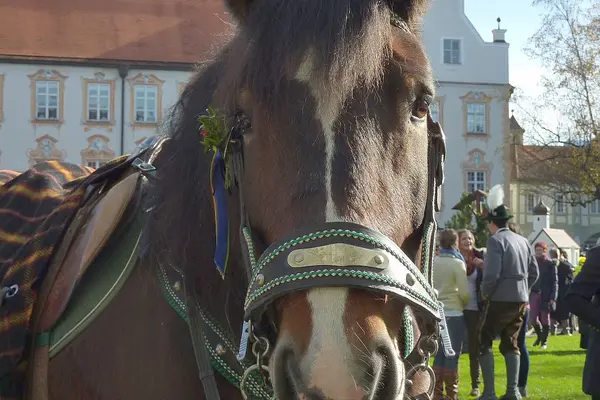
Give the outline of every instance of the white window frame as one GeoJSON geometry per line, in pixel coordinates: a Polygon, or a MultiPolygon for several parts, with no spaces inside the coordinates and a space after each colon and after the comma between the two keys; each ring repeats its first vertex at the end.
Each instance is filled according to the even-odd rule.
{"type": "Polygon", "coordinates": [[[487,104],[484,102],[475,102],[471,101],[466,104],[466,112],[467,134],[485,135],[487,130],[486,121],[487,123],[487,104]]]}
{"type": "Polygon", "coordinates": [[[53,80],[35,80],[35,104],[36,110],[35,112],[36,120],[45,121],[58,121],[60,116],[60,82],[53,80]],[[56,100],[56,104],[54,107],[50,106],[50,101],[53,96],[56,100]],[[50,90],[51,86],[56,88],[56,94],[50,94],[50,90]],[[56,117],[50,117],[50,112],[55,109],[56,113],[56,117]],[[44,115],[40,116],[39,111],[44,110],[44,115]],[[44,88],[44,93],[40,93],[40,88],[44,88]],[[43,98],[43,105],[41,104],[40,99],[43,98]]]}
{"type": "Polygon", "coordinates": [[[134,88],[134,113],[135,123],[140,124],[148,123],[149,124],[153,124],[158,122],[158,95],[159,93],[158,86],[153,85],[136,84],[134,88]],[[154,93],[154,99],[153,110],[148,108],[148,100],[149,102],[148,93],[154,93]],[[152,111],[154,112],[154,118],[150,119],[148,114],[152,111]],[[142,120],[138,119],[138,112],[142,112],[142,120]],[[140,99],[144,104],[139,104],[140,99]],[[143,97],[138,96],[143,93],[143,97]]]}
{"type": "Polygon", "coordinates": [[[107,163],[105,162],[100,160],[90,159],[88,160],[86,160],[86,166],[90,168],[97,169],[107,163]]]}
{"type": "Polygon", "coordinates": [[[463,40],[460,38],[442,38],[442,63],[445,65],[463,65],[463,40]],[[458,43],[458,49],[453,49],[452,46],[453,43],[458,43]],[[447,52],[449,57],[448,61],[446,58],[447,52]],[[446,46],[448,43],[450,46],[448,49],[446,46]],[[457,54],[453,53],[457,52],[457,54]]]}
{"type": "Polygon", "coordinates": [[[440,122],[441,125],[441,121],[439,120],[440,116],[440,102],[436,100],[430,106],[430,113],[432,118],[434,122],[440,122]]]}
{"type": "Polygon", "coordinates": [[[93,122],[109,122],[111,118],[110,112],[111,104],[111,85],[108,83],[93,82],[87,84],[87,105],[86,116],[88,121],[93,122]],[[101,113],[102,111],[106,112],[106,118],[101,118],[101,113]],[[95,111],[96,117],[94,118],[90,115],[92,111],[95,111]],[[100,103],[103,98],[106,102],[104,106],[100,103]],[[105,89],[106,93],[101,95],[101,89],[105,89]],[[95,90],[95,95],[91,94],[95,90]],[[92,105],[95,101],[95,106],[92,105]]]}
{"type": "Polygon", "coordinates": [[[482,171],[477,170],[473,171],[465,171],[466,177],[467,188],[467,193],[471,193],[476,190],[480,190],[485,191],[487,186],[487,171],[482,171]]]}
{"type": "Polygon", "coordinates": [[[535,207],[536,207],[536,198],[535,194],[531,193],[528,193],[526,196],[526,207],[528,212],[532,212],[535,207]]]}
{"type": "Polygon", "coordinates": [[[556,211],[557,214],[565,214],[566,212],[566,200],[564,195],[557,192],[555,201],[556,211]]]}
{"type": "Polygon", "coordinates": [[[598,199],[596,199],[590,203],[589,204],[589,214],[596,215],[600,214],[600,200],[598,199]]]}

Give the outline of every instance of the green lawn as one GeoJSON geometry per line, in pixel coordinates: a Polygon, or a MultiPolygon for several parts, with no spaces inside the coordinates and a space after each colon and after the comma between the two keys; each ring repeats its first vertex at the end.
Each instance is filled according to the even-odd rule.
{"type": "MultiPolygon", "coordinates": [[[[585,358],[585,351],[579,348],[579,333],[572,336],[551,336],[548,341],[548,347],[545,351],[531,345],[535,338],[528,338],[527,340],[531,363],[528,383],[528,400],[587,400],[591,398],[582,393],[581,377],[585,358]]],[[[496,391],[498,396],[504,395],[505,391],[506,378],[504,360],[498,350],[498,340],[494,344],[496,375],[496,391]]],[[[468,396],[470,392],[470,380],[468,354],[462,354],[460,361],[460,398],[469,399],[474,399],[468,396]]]]}

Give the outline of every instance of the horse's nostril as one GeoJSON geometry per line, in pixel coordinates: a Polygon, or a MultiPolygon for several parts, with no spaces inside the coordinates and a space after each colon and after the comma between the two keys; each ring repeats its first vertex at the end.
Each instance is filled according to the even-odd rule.
{"type": "Polygon", "coordinates": [[[369,400],[394,400],[398,397],[400,390],[399,368],[401,368],[399,357],[395,353],[392,346],[386,344],[378,347],[377,351],[374,352],[372,359],[372,370],[370,373],[372,383],[369,397],[369,400]]]}
{"type": "Polygon", "coordinates": [[[284,348],[276,353],[274,361],[275,366],[272,377],[277,398],[284,399],[293,399],[297,398],[299,394],[303,392],[303,386],[301,381],[301,377],[297,362],[296,356],[291,348],[284,348]]]}

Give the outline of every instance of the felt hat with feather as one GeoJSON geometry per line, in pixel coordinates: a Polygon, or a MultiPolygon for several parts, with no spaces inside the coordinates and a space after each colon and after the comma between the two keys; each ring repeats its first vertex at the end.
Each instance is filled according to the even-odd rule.
{"type": "Polygon", "coordinates": [[[485,214],[486,219],[490,221],[499,220],[507,220],[511,219],[514,215],[510,215],[509,210],[504,204],[504,191],[502,185],[499,184],[491,188],[487,196],[487,210],[485,214]]]}

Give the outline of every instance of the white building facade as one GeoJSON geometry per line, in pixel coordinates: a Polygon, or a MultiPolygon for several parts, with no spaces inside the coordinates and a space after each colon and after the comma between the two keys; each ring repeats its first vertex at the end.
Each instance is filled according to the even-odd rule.
{"type": "Polygon", "coordinates": [[[156,134],[170,107],[176,102],[181,91],[191,75],[190,70],[172,70],[113,68],[89,65],[67,65],[63,64],[45,65],[10,63],[0,63],[0,92],[4,100],[0,103],[0,169],[25,170],[38,161],[56,159],[96,168],[118,155],[129,153],[145,138],[156,134]]]}
{"type": "Polygon", "coordinates": [[[503,184],[509,201],[510,168],[509,127],[509,100],[513,89],[509,82],[509,45],[504,40],[505,30],[495,29],[490,35],[495,41],[485,42],[464,13],[464,0],[433,0],[430,10],[426,16],[423,31],[424,43],[438,84],[436,103],[432,110],[433,117],[441,123],[447,138],[447,156],[442,199],[443,207],[438,219],[442,224],[450,218],[454,212],[451,208],[458,202],[462,193],[478,189],[486,191],[496,184],[503,184]]]}

